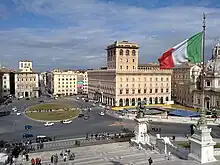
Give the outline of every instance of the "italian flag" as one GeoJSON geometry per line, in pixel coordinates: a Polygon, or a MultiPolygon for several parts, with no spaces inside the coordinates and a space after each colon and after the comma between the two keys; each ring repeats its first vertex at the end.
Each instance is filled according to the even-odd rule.
{"type": "Polygon", "coordinates": [[[188,39],[175,46],[164,53],[163,54],[158,60],[160,64],[160,68],[163,69],[169,69],[187,62],[194,63],[200,63],[202,60],[202,42],[203,34],[204,33],[200,32],[188,39]]]}

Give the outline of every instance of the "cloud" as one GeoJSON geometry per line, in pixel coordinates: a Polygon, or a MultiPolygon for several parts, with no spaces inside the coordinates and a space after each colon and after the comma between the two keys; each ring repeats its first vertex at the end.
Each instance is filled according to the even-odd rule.
{"type": "Polygon", "coordinates": [[[197,32],[202,30],[202,12],[207,13],[207,56],[211,57],[211,48],[218,38],[220,38],[220,19],[219,21],[220,10],[216,8],[208,8],[200,6],[172,6],[156,8],[150,8],[138,7],[114,3],[110,3],[92,0],[36,0],[13,0],[16,6],[16,10],[20,13],[31,14],[45,18],[49,18],[60,23],[62,27],[53,26],[46,28],[42,25],[42,28],[27,28],[24,24],[22,28],[17,28],[0,30],[0,56],[5,65],[16,66],[19,59],[32,59],[37,70],[52,68],[97,68],[106,64],[106,54],[105,49],[107,45],[117,40],[128,40],[140,44],[140,62],[145,63],[152,61],[157,61],[157,58],[167,49],[171,47],[197,32]]]}

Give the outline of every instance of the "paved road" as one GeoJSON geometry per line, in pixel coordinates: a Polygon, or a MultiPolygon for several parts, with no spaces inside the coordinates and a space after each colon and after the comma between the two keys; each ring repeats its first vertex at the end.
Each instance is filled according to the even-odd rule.
{"type": "MultiPolygon", "coordinates": [[[[190,132],[190,126],[191,124],[171,123],[151,123],[149,127],[150,127],[150,130],[151,134],[155,135],[155,134],[159,133],[163,136],[185,136],[187,133],[189,136],[190,132]],[[161,132],[157,132],[152,130],[152,128],[161,128],[161,132]]],[[[220,128],[216,126],[210,126],[212,129],[212,133],[210,134],[214,137],[212,138],[220,138],[220,128]]]]}
{"type": "MultiPolygon", "coordinates": [[[[71,124],[64,125],[60,123],[55,123],[55,125],[51,127],[44,127],[43,123],[31,120],[23,115],[19,116],[15,116],[17,115],[12,113],[12,114],[8,116],[0,117],[0,140],[9,140],[7,141],[16,140],[22,140],[22,136],[24,132],[31,132],[36,136],[40,135],[44,135],[52,137],[56,137],[56,139],[63,139],[77,137],[81,137],[86,135],[86,133],[107,132],[119,132],[123,126],[108,126],[117,121],[117,119],[107,115],[101,117],[98,113],[102,110],[97,107],[92,110],[89,114],[91,118],[87,121],[82,118],[75,118],[71,124]],[[24,128],[25,123],[33,126],[31,130],[27,131],[24,128]]],[[[33,100],[17,100],[3,109],[11,110],[13,106],[16,106],[20,111],[24,111],[28,106],[33,105],[38,103],[39,99],[33,100]]],[[[87,107],[92,105],[90,103],[86,103],[81,100],[64,99],[63,102],[67,102],[81,107],[87,107]]],[[[49,97],[43,99],[50,101],[49,97]]],[[[56,100],[59,101],[61,100],[56,100]]]]}

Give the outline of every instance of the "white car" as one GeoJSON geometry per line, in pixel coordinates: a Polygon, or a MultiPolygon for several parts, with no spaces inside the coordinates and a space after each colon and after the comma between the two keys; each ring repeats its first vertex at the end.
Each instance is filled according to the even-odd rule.
{"type": "Polygon", "coordinates": [[[15,112],[17,112],[17,108],[15,107],[14,107],[11,109],[15,112]]]}
{"type": "Polygon", "coordinates": [[[21,115],[21,112],[17,112],[16,115],[19,116],[21,115]]]}
{"type": "Polygon", "coordinates": [[[100,112],[100,114],[99,112],[100,116],[104,116],[105,115],[104,112],[100,112]]]}
{"type": "Polygon", "coordinates": [[[43,125],[47,127],[48,126],[53,126],[55,124],[52,122],[47,122],[43,125]]]}
{"type": "Polygon", "coordinates": [[[78,100],[79,100],[79,97],[75,98],[78,100]]]}
{"type": "Polygon", "coordinates": [[[63,120],[62,123],[65,124],[69,124],[73,122],[70,120],[63,120]]]}

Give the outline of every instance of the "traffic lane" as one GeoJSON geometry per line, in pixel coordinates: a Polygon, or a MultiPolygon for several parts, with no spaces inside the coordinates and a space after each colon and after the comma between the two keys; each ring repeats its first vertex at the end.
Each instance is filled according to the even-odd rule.
{"type": "MultiPolygon", "coordinates": [[[[184,136],[191,133],[190,130],[190,125],[192,124],[186,123],[185,124],[179,123],[172,124],[168,123],[157,123],[151,122],[149,125],[149,130],[151,134],[155,135],[159,133],[160,134],[164,136],[184,136]],[[158,130],[158,131],[153,131],[152,128],[157,128],[158,130]],[[159,129],[160,128],[161,131],[159,131],[159,129]]],[[[213,129],[212,130],[211,134],[213,137],[214,138],[220,138],[220,128],[216,126],[210,126],[208,127],[213,129]]]]}
{"type": "Polygon", "coordinates": [[[71,137],[79,137],[83,135],[84,137],[87,133],[92,134],[90,133],[105,132],[116,132],[120,131],[123,127],[110,127],[109,125],[113,123],[114,122],[105,119],[101,117],[100,120],[96,121],[92,120],[84,120],[83,118],[79,119],[76,119],[70,124],[55,123],[55,125],[50,127],[45,127],[42,122],[40,126],[34,126],[29,130],[25,130],[23,124],[23,128],[17,129],[13,131],[0,134],[0,139],[3,140],[13,141],[14,140],[18,141],[23,139],[22,137],[23,133],[31,133],[35,136],[44,135],[52,137],[56,137],[56,139],[65,139],[71,137]]]}

